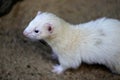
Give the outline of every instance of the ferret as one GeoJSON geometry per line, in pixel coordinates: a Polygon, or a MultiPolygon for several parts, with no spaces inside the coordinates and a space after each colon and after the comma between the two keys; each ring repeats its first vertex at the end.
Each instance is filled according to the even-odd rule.
{"type": "Polygon", "coordinates": [[[81,64],[83,62],[90,64],[101,64],[106,66],[107,67],[114,73],[120,74],[120,21],[115,19],[107,18],[100,18],[96,20],[92,20],[92,21],[86,23],[82,23],[74,25],[69,23],[53,14],[48,12],[44,12],[38,11],[38,12],[35,18],[31,21],[27,27],[23,32],[24,35],[29,38],[33,40],[38,40],[42,39],[48,43],[48,45],[50,45],[53,51],[58,58],[58,60],[60,64],[53,66],[53,68],[52,72],[56,73],[57,74],[63,73],[66,70],[70,68],[77,69],[81,64]]]}

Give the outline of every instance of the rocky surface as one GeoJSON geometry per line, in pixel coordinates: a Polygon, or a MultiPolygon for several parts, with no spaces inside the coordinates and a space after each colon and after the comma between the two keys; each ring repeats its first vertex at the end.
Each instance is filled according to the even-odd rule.
{"type": "Polygon", "coordinates": [[[108,17],[113,18],[120,19],[120,0],[22,0],[24,1],[16,3],[15,5],[10,13],[4,16],[0,17],[0,80],[120,80],[120,75],[112,74],[106,67],[99,65],[91,65],[83,64],[78,68],[80,69],[72,70],[67,70],[64,74],[58,75],[55,74],[51,72],[52,67],[56,62],[52,60],[50,56],[51,52],[51,51],[50,47],[40,42],[33,42],[23,36],[22,32],[29,22],[36,14],[38,10],[44,11],[48,11],[53,13],[69,22],[74,24],[86,22],[90,20],[96,19],[102,17],[108,17]]]}

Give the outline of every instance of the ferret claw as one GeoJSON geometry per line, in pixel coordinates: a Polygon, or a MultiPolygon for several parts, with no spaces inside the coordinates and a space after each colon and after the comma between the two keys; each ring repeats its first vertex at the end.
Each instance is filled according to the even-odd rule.
{"type": "Polygon", "coordinates": [[[56,66],[53,66],[53,68],[52,72],[59,74],[63,73],[64,69],[63,70],[62,66],[58,65],[54,65],[56,66]]]}

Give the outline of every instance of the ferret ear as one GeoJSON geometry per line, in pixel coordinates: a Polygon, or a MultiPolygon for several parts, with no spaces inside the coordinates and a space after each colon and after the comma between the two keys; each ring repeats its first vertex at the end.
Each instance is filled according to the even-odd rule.
{"type": "Polygon", "coordinates": [[[43,12],[39,11],[38,10],[37,15],[39,15],[43,12]]]}
{"type": "Polygon", "coordinates": [[[47,31],[50,33],[54,32],[53,31],[53,25],[49,23],[47,23],[46,26],[47,31]]]}

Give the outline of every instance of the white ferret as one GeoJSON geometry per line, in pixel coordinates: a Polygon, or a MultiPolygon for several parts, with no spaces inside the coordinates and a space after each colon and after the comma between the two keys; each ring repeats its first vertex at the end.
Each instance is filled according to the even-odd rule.
{"type": "Polygon", "coordinates": [[[65,71],[66,69],[71,68],[78,68],[81,64],[81,62],[85,62],[86,63],[91,64],[95,63],[102,64],[108,67],[111,71],[115,73],[120,74],[120,21],[114,19],[104,18],[99,19],[82,24],[74,25],[70,24],[62,19],[51,13],[44,12],[42,13],[39,11],[35,18],[31,21],[27,28],[24,30],[23,34],[27,37],[34,40],[38,40],[42,39],[46,41],[52,48],[52,49],[58,57],[60,64],[54,66],[52,71],[58,74],[59,74],[65,71]]]}

